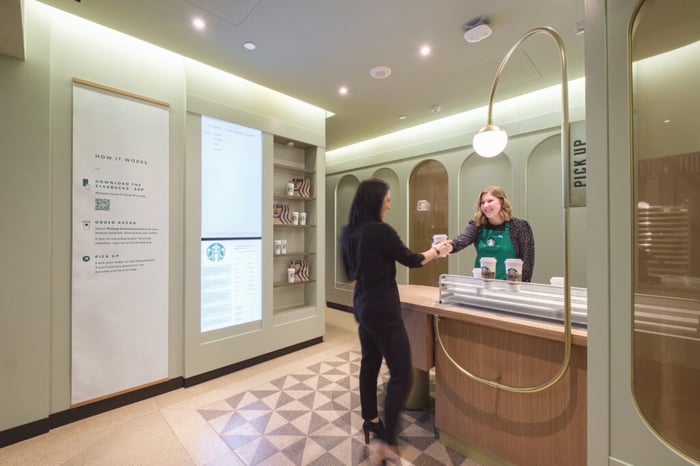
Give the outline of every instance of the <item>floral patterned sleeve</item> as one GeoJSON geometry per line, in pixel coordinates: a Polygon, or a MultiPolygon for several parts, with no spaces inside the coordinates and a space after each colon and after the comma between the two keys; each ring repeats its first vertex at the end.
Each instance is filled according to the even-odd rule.
{"type": "Polygon", "coordinates": [[[467,225],[463,233],[455,237],[452,241],[454,247],[452,253],[455,253],[474,243],[477,239],[479,234],[479,228],[474,220],[470,220],[467,225]]]}
{"type": "Polygon", "coordinates": [[[522,280],[526,282],[531,281],[534,268],[535,258],[535,247],[534,236],[531,227],[527,221],[520,219],[513,218],[511,221],[511,239],[514,245],[516,251],[516,255],[523,260],[522,280]]]}

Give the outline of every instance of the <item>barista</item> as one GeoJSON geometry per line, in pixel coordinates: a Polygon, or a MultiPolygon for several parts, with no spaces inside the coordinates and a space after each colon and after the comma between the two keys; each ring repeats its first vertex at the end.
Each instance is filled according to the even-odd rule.
{"type": "Polygon", "coordinates": [[[522,274],[522,281],[531,282],[534,267],[535,253],[534,237],[529,223],[525,220],[512,217],[512,206],[504,189],[498,186],[488,186],[482,190],[477,200],[474,218],[469,221],[463,233],[451,240],[452,248],[452,253],[458,252],[471,244],[475,245],[477,253],[474,267],[480,267],[480,258],[485,257],[493,257],[497,259],[496,272],[496,279],[506,280],[505,259],[518,258],[523,261],[522,274]]]}

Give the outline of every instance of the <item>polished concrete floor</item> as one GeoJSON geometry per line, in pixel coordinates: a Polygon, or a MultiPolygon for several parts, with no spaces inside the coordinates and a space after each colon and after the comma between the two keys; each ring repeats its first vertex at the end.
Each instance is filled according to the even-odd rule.
{"type": "MultiPolygon", "coordinates": [[[[354,319],[350,313],[326,309],[327,328],[323,343],[296,352],[192,387],[171,392],[57,428],[46,434],[0,449],[0,465],[271,465],[316,465],[320,466],[366,464],[368,449],[364,444],[359,413],[356,376],[359,365],[359,347],[354,319]]],[[[402,415],[399,437],[400,464],[422,466],[452,465],[479,466],[475,462],[443,446],[435,436],[432,413],[430,409],[422,411],[405,411],[402,415]]],[[[381,377],[385,383],[388,376],[385,368],[381,377]]]]}

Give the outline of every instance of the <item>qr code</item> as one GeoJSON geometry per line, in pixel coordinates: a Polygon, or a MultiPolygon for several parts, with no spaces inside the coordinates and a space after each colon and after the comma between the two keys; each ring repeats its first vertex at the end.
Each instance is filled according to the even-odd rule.
{"type": "Polygon", "coordinates": [[[110,209],[110,199],[104,199],[96,198],[95,201],[95,210],[98,211],[109,211],[110,209]]]}

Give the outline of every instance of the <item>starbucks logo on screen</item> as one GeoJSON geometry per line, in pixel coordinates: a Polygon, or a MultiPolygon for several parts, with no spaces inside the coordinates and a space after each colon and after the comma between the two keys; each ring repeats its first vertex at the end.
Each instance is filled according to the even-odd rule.
{"type": "Polygon", "coordinates": [[[208,259],[213,262],[218,262],[224,259],[225,253],[225,249],[223,245],[219,243],[213,243],[206,249],[206,254],[208,259]]]}

